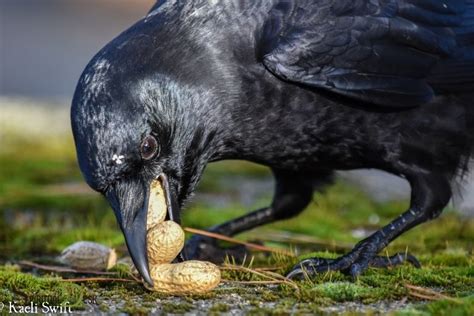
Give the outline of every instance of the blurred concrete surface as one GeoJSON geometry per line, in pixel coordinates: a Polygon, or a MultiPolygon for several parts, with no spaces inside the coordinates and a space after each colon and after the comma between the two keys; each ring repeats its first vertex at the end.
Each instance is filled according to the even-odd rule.
{"type": "MultiPolygon", "coordinates": [[[[367,170],[359,170],[339,172],[338,176],[348,182],[354,184],[376,201],[382,202],[395,200],[410,199],[410,186],[406,180],[382,171],[374,170],[367,170]]],[[[474,217],[474,174],[471,172],[465,179],[455,182],[451,204],[454,208],[463,214],[470,217],[474,217]]],[[[471,167],[474,168],[474,163],[471,167]]]]}
{"type": "Polygon", "coordinates": [[[24,96],[49,99],[54,98],[71,98],[78,79],[87,62],[108,42],[145,15],[155,1],[150,0],[0,0],[0,95],[17,96],[24,96]]]}

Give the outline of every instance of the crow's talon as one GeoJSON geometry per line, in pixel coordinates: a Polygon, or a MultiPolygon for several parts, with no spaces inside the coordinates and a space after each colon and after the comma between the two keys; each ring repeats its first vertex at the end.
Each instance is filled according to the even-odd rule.
{"type": "Polygon", "coordinates": [[[398,253],[390,257],[386,256],[376,256],[370,260],[370,267],[379,268],[386,268],[396,266],[407,262],[411,264],[417,268],[421,268],[421,264],[416,257],[408,253],[398,253]]]}
{"type": "Polygon", "coordinates": [[[348,254],[336,259],[314,258],[306,259],[297,264],[287,275],[288,278],[293,279],[303,279],[330,271],[339,271],[355,279],[370,267],[379,268],[384,268],[393,267],[408,262],[417,268],[421,267],[420,263],[413,255],[406,253],[398,253],[390,257],[382,256],[375,256],[369,260],[367,256],[362,256],[354,257],[352,252],[348,254]]]}
{"type": "MultiPolygon", "coordinates": [[[[359,263],[353,263],[349,268],[348,273],[344,273],[346,274],[348,274],[354,279],[355,279],[368,268],[368,266],[367,262],[363,262],[359,263]]],[[[345,272],[344,270],[343,273],[345,272]]]]}
{"type": "Polygon", "coordinates": [[[225,248],[219,247],[216,239],[198,235],[195,235],[186,242],[184,248],[184,255],[187,260],[201,260],[208,261],[218,264],[224,262],[226,256],[234,258],[237,262],[241,262],[249,253],[248,249],[245,246],[241,245],[225,248]]]}
{"type": "Polygon", "coordinates": [[[336,259],[331,259],[315,257],[315,258],[306,259],[302,261],[295,266],[293,268],[287,275],[288,278],[293,279],[305,279],[309,277],[329,271],[334,270],[333,267],[336,259]]]}

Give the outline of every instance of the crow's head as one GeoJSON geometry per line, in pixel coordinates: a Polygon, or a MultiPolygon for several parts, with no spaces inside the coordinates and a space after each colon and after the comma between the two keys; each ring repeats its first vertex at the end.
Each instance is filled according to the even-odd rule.
{"type": "Polygon", "coordinates": [[[113,209],[126,240],[129,251],[136,266],[146,281],[151,284],[146,253],[146,218],[152,180],[159,180],[164,185],[169,219],[179,222],[179,211],[184,201],[194,190],[207,162],[211,158],[216,129],[205,104],[211,103],[206,92],[198,90],[197,86],[188,86],[184,83],[180,84],[158,70],[156,66],[161,62],[155,54],[146,52],[149,43],[142,47],[142,54],[138,54],[139,45],[144,45],[137,36],[134,45],[132,40],[115,41],[104,48],[88,65],[81,76],[74,95],[71,113],[72,126],[80,168],[88,184],[106,197],[113,209]]]}

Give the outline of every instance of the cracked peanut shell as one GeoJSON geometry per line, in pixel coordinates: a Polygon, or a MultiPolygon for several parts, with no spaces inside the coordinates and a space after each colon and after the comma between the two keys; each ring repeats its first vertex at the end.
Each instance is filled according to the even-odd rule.
{"type": "Polygon", "coordinates": [[[117,256],[115,250],[97,243],[85,241],[79,241],[65,248],[59,257],[60,262],[72,268],[83,270],[95,270],[99,271],[111,269],[117,263],[117,256]]]}

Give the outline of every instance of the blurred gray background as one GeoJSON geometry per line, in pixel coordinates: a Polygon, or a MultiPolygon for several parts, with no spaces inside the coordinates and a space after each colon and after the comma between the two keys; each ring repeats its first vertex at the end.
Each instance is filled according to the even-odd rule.
{"type": "Polygon", "coordinates": [[[71,98],[77,80],[86,64],[100,48],[122,31],[146,14],[153,4],[155,0],[0,0],[0,96],[20,96],[32,98],[55,99],[67,100],[71,98]]]}
{"type": "MultiPolygon", "coordinates": [[[[69,106],[75,86],[83,68],[98,50],[119,33],[145,15],[155,0],[4,0],[0,0],[0,112],[3,98],[28,99],[45,102],[54,102],[69,106]]],[[[341,177],[358,185],[375,199],[382,201],[409,197],[409,187],[405,181],[381,172],[370,170],[339,173],[341,177]]],[[[471,176],[463,182],[463,187],[458,190],[453,203],[467,215],[474,216],[474,182],[471,176]]]]}

